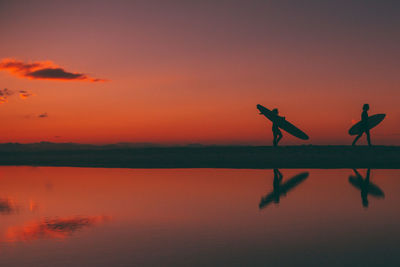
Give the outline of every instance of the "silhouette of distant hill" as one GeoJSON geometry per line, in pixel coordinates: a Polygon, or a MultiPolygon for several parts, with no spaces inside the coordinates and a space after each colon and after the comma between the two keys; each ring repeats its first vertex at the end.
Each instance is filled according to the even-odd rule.
{"type": "Polygon", "coordinates": [[[359,146],[355,147],[347,146],[290,146],[277,148],[260,146],[203,146],[199,144],[171,147],[148,143],[127,143],[104,145],[96,145],[65,143],[54,143],[43,142],[32,144],[20,144],[14,143],[0,144],[0,165],[66,166],[89,167],[151,168],[400,168],[400,147],[390,146],[377,146],[373,147],[359,146]]]}

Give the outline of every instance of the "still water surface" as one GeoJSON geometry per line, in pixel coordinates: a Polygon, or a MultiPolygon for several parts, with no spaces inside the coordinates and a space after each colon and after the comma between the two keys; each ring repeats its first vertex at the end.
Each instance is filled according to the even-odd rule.
{"type": "Polygon", "coordinates": [[[0,266],[247,266],[377,266],[381,265],[400,266],[400,170],[371,170],[367,181],[367,170],[361,169],[356,173],[350,169],[320,170],[296,170],[292,169],[266,170],[196,169],[123,169],[77,168],[12,167],[0,167],[0,266]]]}

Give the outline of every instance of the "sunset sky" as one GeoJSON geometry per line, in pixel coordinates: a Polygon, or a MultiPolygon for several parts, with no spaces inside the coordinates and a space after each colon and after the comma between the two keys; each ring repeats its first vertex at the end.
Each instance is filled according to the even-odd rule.
{"type": "Polygon", "coordinates": [[[282,145],[303,144],[351,144],[353,137],[346,134],[351,125],[360,119],[363,103],[370,103],[370,114],[387,113],[386,119],[371,132],[373,144],[400,145],[400,1],[306,1],[307,5],[302,1],[71,1],[0,1],[0,118],[1,122],[0,143],[13,142],[27,143],[44,141],[89,143],[98,144],[124,142],[149,142],[165,144],[229,144],[270,145],[272,138],[270,121],[259,115],[255,105],[261,104],[269,108],[279,108],[280,114],[311,136],[310,140],[304,141],[283,133],[282,145]]]}

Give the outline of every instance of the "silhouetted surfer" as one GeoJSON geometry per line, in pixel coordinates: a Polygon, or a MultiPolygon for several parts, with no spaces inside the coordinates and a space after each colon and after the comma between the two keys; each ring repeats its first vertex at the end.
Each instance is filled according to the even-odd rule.
{"type": "Polygon", "coordinates": [[[278,109],[269,110],[269,109],[259,104],[257,104],[257,109],[258,109],[260,113],[258,114],[263,115],[272,122],[273,142],[273,146],[276,147],[283,136],[281,130],[281,129],[298,138],[304,140],[308,140],[309,138],[305,133],[295,126],[288,121],[287,121],[285,117],[282,117],[278,115],[278,109]]]}
{"type": "MultiPolygon", "coordinates": [[[[274,138],[273,142],[273,146],[276,147],[283,136],[276,121],[273,121],[272,129],[274,138]]],[[[277,110],[276,108],[271,111],[280,119],[285,119],[285,117],[282,117],[278,115],[278,108],[277,110]]]]}
{"type": "Polygon", "coordinates": [[[352,144],[354,147],[358,140],[363,134],[365,132],[367,136],[368,145],[371,146],[370,133],[369,127],[368,124],[368,117],[369,104],[364,104],[363,109],[363,111],[361,115],[361,121],[363,130],[354,140],[352,144]]]}

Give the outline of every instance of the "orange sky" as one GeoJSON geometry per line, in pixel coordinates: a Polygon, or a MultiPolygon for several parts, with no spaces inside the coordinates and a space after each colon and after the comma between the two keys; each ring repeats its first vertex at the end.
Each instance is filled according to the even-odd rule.
{"type": "Polygon", "coordinates": [[[306,7],[295,2],[261,4],[255,1],[218,3],[203,1],[199,3],[173,1],[169,2],[83,1],[79,3],[43,1],[26,3],[12,1],[0,3],[0,60],[12,59],[23,64],[48,62],[34,69],[11,73],[5,67],[0,72],[0,90],[7,88],[13,92],[0,107],[0,119],[2,123],[0,142],[37,142],[41,141],[90,143],[149,142],[172,144],[200,143],[207,144],[271,144],[271,123],[257,114],[256,103],[270,108],[279,107],[280,113],[310,136],[308,141],[299,140],[284,133],[282,144],[349,144],[353,139],[346,133],[354,120],[359,120],[363,103],[370,103],[370,114],[387,113],[385,121],[372,132],[372,143],[400,145],[399,72],[400,19],[398,15],[399,6],[396,2],[376,3],[361,1],[337,1],[331,4],[315,2],[306,7]],[[53,68],[47,73],[63,75],[69,79],[43,79],[43,72],[34,72],[46,67],[53,68]],[[19,91],[29,92],[29,96],[22,99],[19,91]]]}

